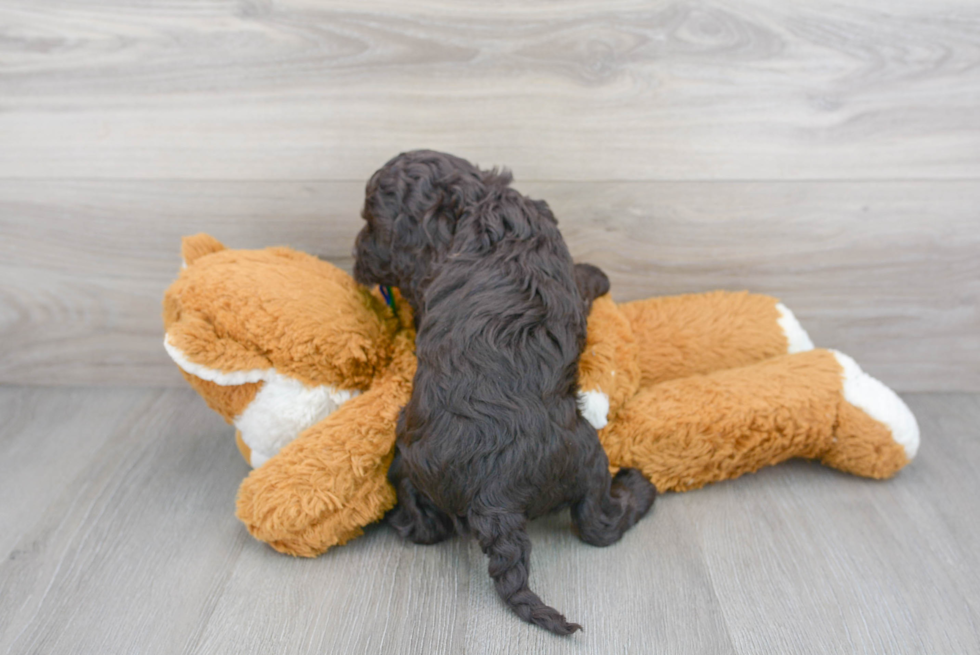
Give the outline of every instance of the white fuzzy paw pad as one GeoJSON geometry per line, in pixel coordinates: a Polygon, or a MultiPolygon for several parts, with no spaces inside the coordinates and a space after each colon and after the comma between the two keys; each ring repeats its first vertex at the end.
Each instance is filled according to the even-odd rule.
{"type": "Polygon", "coordinates": [[[802,327],[791,310],[781,303],[777,303],[776,308],[779,313],[778,323],[784,334],[787,340],[787,353],[789,354],[807,351],[814,349],[814,345],[808,334],[802,327]]]}
{"type": "Polygon", "coordinates": [[[831,350],[843,370],[844,377],[843,392],[846,400],[889,428],[895,441],[903,446],[909,461],[915,457],[920,443],[920,432],[916,419],[908,407],[894,391],[876,379],[865,373],[851,357],[837,351],[831,350]]]}

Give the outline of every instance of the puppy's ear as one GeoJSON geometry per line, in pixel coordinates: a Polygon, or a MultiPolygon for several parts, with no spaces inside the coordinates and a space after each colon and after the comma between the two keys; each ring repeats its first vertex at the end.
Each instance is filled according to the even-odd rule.
{"type": "Polygon", "coordinates": [[[458,219],[454,208],[438,204],[433,206],[419,218],[408,212],[400,212],[393,221],[391,233],[392,237],[388,266],[401,291],[415,311],[419,311],[420,291],[429,283],[434,265],[444,260],[452,251],[458,219]]]}
{"type": "Polygon", "coordinates": [[[610,289],[610,283],[608,278],[604,272],[599,268],[593,265],[585,263],[579,263],[574,266],[575,281],[580,294],[587,303],[590,303],[597,298],[608,293],[610,289]]]}

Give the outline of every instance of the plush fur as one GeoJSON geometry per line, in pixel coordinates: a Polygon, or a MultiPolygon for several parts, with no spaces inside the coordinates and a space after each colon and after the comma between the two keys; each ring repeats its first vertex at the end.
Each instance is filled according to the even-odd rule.
{"type": "Polygon", "coordinates": [[[616,542],[651,507],[657,490],[636,469],[623,469],[611,480],[608,461],[594,428],[580,415],[576,402],[578,360],[585,341],[588,303],[579,292],[580,284],[592,296],[608,289],[608,280],[596,269],[582,268],[578,277],[549,207],[509,188],[510,174],[481,170],[458,158],[429,150],[400,154],[370,178],[363,216],[368,223],[357,238],[355,276],[360,283],[396,285],[415,309],[417,369],[411,398],[398,420],[396,453],[388,475],[399,497],[390,522],[402,536],[419,543],[437,543],[462,528],[473,533],[490,559],[489,572],[501,597],[521,618],[561,635],[579,630],[528,588],[530,544],[525,521],[568,506],[579,537],[600,547],[616,542]]]}

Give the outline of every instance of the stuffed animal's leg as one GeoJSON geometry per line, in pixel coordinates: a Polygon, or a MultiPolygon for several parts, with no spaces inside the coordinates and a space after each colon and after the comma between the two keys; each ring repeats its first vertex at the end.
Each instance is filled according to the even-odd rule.
{"type": "Polygon", "coordinates": [[[668,380],[746,365],[780,355],[814,349],[812,342],[788,308],[769,296],[739,292],[717,292],[661,297],[627,303],[618,306],[630,323],[637,346],[641,387],[668,380]]]}
{"type": "Polygon", "coordinates": [[[599,434],[613,465],[639,468],[661,491],[694,489],[711,482],[729,479],[793,457],[816,458],[828,465],[850,473],[875,478],[889,478],[914,457],[918,444],[918,428],[910,411],[892,390],[862,372],[849,357],[828,350],[815,350],[762,361],[748,366],[669,381],[644,389],[621,410],[615,421],[599,434]]]}
{"type": "Polygon", "coordinates": [[[377,382],[370,390],[346,402],[339,410],[305,431],[262,466],[253,470],[240,486],[237,502],[237,515],[253,536],[288,554],[312,557],[361,534],[363,526],[379,520],[395,505],[396,495],[386,476],[395,445],[395,426],[399,410],[410,397],[410,374],[398,374],[377,382]]]}

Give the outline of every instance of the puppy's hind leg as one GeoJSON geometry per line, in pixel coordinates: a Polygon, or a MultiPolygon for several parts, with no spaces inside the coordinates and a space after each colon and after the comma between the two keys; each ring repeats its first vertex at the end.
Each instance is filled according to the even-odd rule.
{"type": "Polygon", "coordinates": [[[608,546],[618,541],[624,533],[649,511],[657,494],[656,488],[638,469],[624,468],[611,478],[608,468],[608,460],[597,441],[598,451],[593,459],[590,470],[582,477],[584,495],[572,505],[571,512],[573,523],[581,540],[596,546],[608,546]]]}
{"type": "Polygon", "coordinates": [[[404,538],[419,544],[434,544],[445,540],[455,533],[455,523],[451,517],[439,509],[427,498],[417,490],[408,477],[403,474],[400,456],[397,451],[388,475],[389,479],[395,487],[397,494],[397,505],[387,516],[388,523],[404,538]]]}
{"type": "Polygon", "coordinates": [[[471,511],[467,516],[470,530],[477,538],[484,553],[489,556],[489,573],[494,582],[497,593],[521,619],[539,626],[559,635],[567,635],[581,629],[580,625],[568,622],[562,614],[555,609],[544,604],[540,598],[529,589],[528,583],[531,543],[526,531],[526,520],[522,514],[497,510],[471,511]]]}

